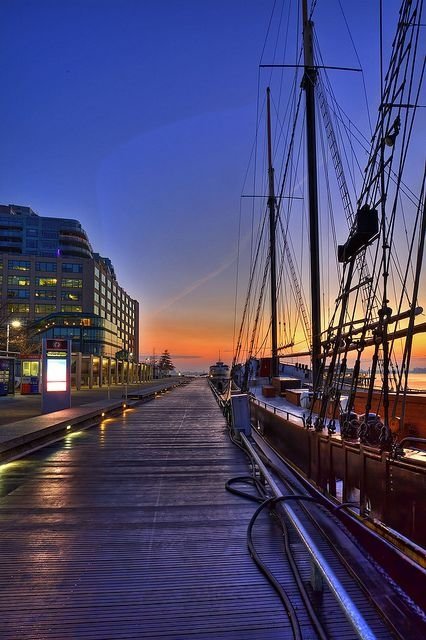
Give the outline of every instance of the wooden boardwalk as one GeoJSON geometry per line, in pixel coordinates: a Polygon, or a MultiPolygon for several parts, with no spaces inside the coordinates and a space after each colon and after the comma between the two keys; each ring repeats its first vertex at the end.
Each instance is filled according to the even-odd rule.
{"type": "MultiPolygon", "coordinates": [[[[293,637],[281,602],[249,556],[246,546],[246,528],[257,505],[228,493],[223,486],[230,477],[248,474],[247,458],[228,438],[225,422],[204,379],[199,379],[92,429],[70,436],[67,440],[2,467],[0,473],[0,639],[5,640],[111,640],[132,638],[182,640],[268,640],[293,637]]],[[[281,539],[267,515],[257,526],[255,540],[269,561],[281,551],[281,539]]],[[[305,638],[312,637],[307,628],[305,638]]]]}

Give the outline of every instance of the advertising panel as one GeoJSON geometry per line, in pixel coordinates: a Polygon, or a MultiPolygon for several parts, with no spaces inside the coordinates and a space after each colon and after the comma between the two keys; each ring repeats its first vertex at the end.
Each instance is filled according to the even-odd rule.
{"type": "Polygon", "coordinates": [[[47,413],[71,407],[71,345],[69,340],[63,339],[43,339],[43,364],[42,368],[43,372],[42,391],[42,412],[47,413]]]}

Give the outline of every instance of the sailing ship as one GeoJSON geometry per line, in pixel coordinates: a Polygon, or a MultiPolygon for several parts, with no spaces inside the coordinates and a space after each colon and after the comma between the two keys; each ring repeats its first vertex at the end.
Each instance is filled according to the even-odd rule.
{"type": "MultiPolygon", "coordinates": [[[[303,64],[295,64],[294,97],[287,103],[288,123],[286,136],[281,123],[280,138],[285,140],[279,191],[276,191],[274,161],[278,147],[273,145],[271,103],[276,109],[269,86],[266,93],[266,125],[268,177],[267,205],[259,229],[232,370],[233,380],[240,389],[250,392],[252,423],[266,441],[316,487],[339,501],[356,503],[352,513],[398,544],[423,544],[426,539],[426,514],[419,500],[426,486],[426,395],[410,392],[409,375],[414,342],[426,332],[426,323],[422,321],[425,293],[423,263],[426,226],[424,150],[419,152],[421,136],[421,93],[425,64],[421,0],[402,0],[387,72],[381,74],[380,102],[365,169],[354,205],[345,176],[346,162],[340,143],[343,135],[335,129],[334,123],[342,124],[342,113],[337,106],[326,75],[327,66],[316,52],[312,13],[308,13],[307,0],[302,0],[303,64]],[[337,292],[326,323],[322,322],[324,286],[321,282],[320,254],[328,252],[320,243],[320,200],[318,183],[317,130],[320,115],[324,125],[322,165],[328,157],[336,172],[335,191],[340,194],[347,231],[336,247],[337,292]],[[294,170],[301,152],[295,138],[301,119],[306,127],[307,196],[309,213],[310,318],[289,234],[296,195],[288,189],[297,185],[304,204],[303,180],[298,180],[294,170]],[[290,334],[287,320],[291,314],[280,318],[280,296],[299,302],[298,322],[305,334],[307,348],[295,350],[296,332],[290,334]],[[269,279],[270,316],[265,310],[269,279]],[[285,272],[290,275],[290,285],[285,285],[285,272]],[[329,153],[323,150],[327,138],[329,153]],[[265,261],[260,258],[266,245],[265,261]]],[[[330,176],[327,172],[326,199],[331,200],[330,176]]],[[[284,69],[291,65],[260,65],[284,69]]]]}

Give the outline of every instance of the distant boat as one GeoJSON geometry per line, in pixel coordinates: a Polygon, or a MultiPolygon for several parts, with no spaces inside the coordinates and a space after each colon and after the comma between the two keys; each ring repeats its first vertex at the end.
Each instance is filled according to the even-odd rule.
{"type": "Polygon", "coordinates": [[[210,381],[219,393],[224,393],[229,388],[230,376],[230,370],[229,366],[222,361],[218,360],[215,364],[209,367],[209,377],[210,381]]]}

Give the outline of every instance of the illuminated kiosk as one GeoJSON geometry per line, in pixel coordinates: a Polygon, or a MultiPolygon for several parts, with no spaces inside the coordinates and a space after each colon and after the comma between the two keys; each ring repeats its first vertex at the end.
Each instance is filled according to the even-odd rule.
{"type": "Polygon", "coordinates": [[[42,344],[42,413],[48,413],[68,408],[71,406],[71,341],[64,339],[43,339],[42,344]]]}
{"type": "Polygon", "coordinates": [[[38,394],[41,392],[41,361],[39,355],[23,355],[21,358],[21,378],[20,391],[21,395],[38,394]]]}

